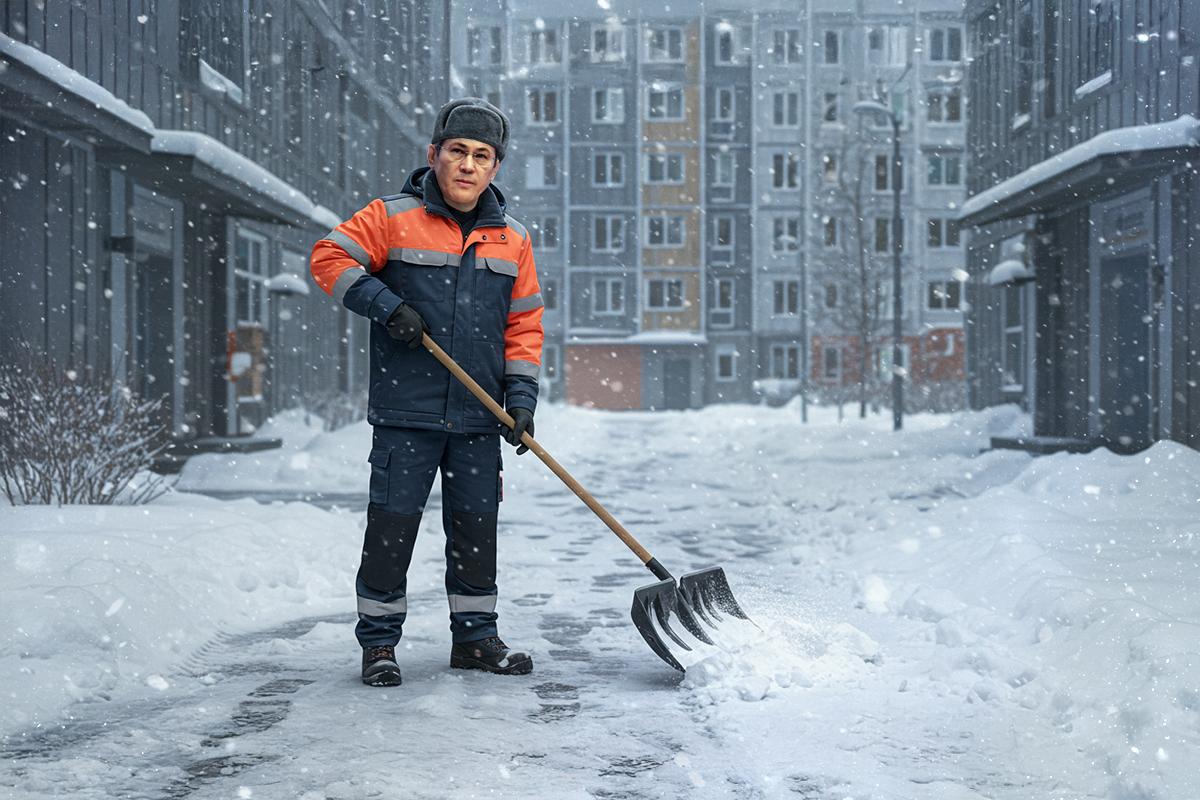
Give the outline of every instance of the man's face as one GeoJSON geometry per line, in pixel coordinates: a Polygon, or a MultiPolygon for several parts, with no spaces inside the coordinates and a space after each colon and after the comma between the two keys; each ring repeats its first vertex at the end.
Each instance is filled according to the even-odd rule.
{"type": "Polygon", "coordinates": [[[430,145],[428,151],[428,162],[435,174],[444,198],[450,206],[460,211],[469,211],[475,207],[479,197],[497,174],[499,167],[494,148],[477,140],[454,138],[445,140],[438,145],[430,145]]]}

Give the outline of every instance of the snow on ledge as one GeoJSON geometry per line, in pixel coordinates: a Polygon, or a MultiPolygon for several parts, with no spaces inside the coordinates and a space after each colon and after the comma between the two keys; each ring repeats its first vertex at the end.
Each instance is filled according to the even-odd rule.
{"type": "Polygon", "coordinates": [[[1074,95],[1076,99],[1080,99],[1110,84],[1113,76],[1111,70],[1106,70],[1105,72],[1086,82],[1078,87],[1074,90],[1074,95]]]}
{"type": "Polygon", "coordinates": [[[295,211],[301,216],[319,223],[327,222],[327,218],[311,200],[300,191],[265,168],[208,135],[200,132],[180,130],[156,130],[151,143],[151,152],[193,157],[215,170],[295,211]]]}
{"type": "Polygon", "coordinates": [[[281,272],[266,280],[264,285],[268,292],[290,295],[308,296],[310,292],[308,284],[301,276],[293,273],[281,272]]]}
{"type": "Polygon", "coordinates": [[[335,212],[322,205],[315,205],[311,217],[314,221],[331,229],[336,228],[342,221],[335,212]]]}
{"type": "Polygon", "coordinates": [[[97,109],[108,113],[147,134],[154,134],[154,126],[150,118],[143,112],[133,108],[106,89],[60,61],[29,45],[19,42],[0,32],[0,54],[33,70],[68,92],[91,104],[97,109]]]}
{"type": "Polygon", "coordinates": [[[989,273],[987,281],[990,286],[1014,285],[1034,279],[1034,275],[1021,260],[1010,258],[999,263],[989,273]]]}
{"type": "Polygon", "coordinates": [[[1107,131],[1036,164],[1016,175],[968,199],[962,206],[960,218],[968,217],[1100,156],[1130,152],[1200,146],[1200,122],[1194,117],[1186,114],[1168,122],[1126,127],[1107,131]]]}

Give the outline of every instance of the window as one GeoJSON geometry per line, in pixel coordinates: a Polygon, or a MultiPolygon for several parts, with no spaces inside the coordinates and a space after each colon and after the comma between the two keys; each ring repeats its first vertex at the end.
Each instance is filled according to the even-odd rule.
{"type": "Polygon", "coordinates": [[[526,186],[531,189],[551,188],[559,186],[559,178],[558,157],[556,153],[543,155],[529,156],[525,162],[526,172],[526,186]]]}
{"type": "Polygon", "coordinates": [[[838,218],[831,216],[827,216],[823,218],[823,243],[825,247],[836,247],[839,242],[839,229],[838,218]]]}
{"type": "Polygon", "coordinates": [[[822,170],[824,182],[828,184],[836,184],[838,181],[838,167],[837,156],[832,153],[826,153],[822,155],[822,170]]]}
{"type": "Polygon", "coordinates": [[[822,373],[824,378],[828,380],[839,380],[841,375],[840,349],[834,346],[824,346],[822,353],[822,373]]]}
{"type": "Polygon", "coordinates": [[[684,308],[683,287],[683,279],[648,279],[647,284],[647,308],[652,310],[679,309],[684,308]]]}
{"type": "Polygon", "coordinates": [[[561,51],[558,30],[551,28],[529,30],[529,61],[533,64],[561,64],[561,51]]]}
{"type": "Polygon", "coordinates": [[[237,250],[234,274],[236,289],[236,312],[239,325],[263,324],[265,320],[266,300],[267,258],[268,240],[259,234],[240,229],[237,233],[237,250]]]}
{"type": "Polygon", "coordinates": [[[592,184],[596,187],[618,187],[624,185],[623,155],[619,153],[601,153],[593,155],[593,169],[592,184]]]}
{"type": "Polygon", "coordinates": [[[244,19],[241,3],[198,3],[192,4],[193,20],[198,49],[203,56],[200,60],[200,78],[206,87],[225,94],[231,100],[239,104],[243,102],[243,84],[247,68],[244,38],[244,19]]]}
{"type": "Polygon", "coordinates": [[[652,214],[646,217],[646,246],[652,248],[658,248],[679,247],[683,245],[685,234],[686,224],[683,216],[662,214],[652,214]]]}
{"type": "Polygon", "coordinates": [[[716,89],[715,100],[715,111],[714,120],[722,122],[733,122],[735,114],[735,90],[731,87],[720,87],[716,89]]]}
{"type": "Polygon", "coordinates": [[[527,101],[527,121],[531,124],[550,124],[558,122],[558,91],[554,89],[542,89],[532,88],[526,90],[527,101]]]}
{"type": "Polygon", "coordinates": [[[794,380],[799,378],[800,350],[798,345],[772,345],[770,352],[770,373],[772,378],[779,379],[794,380]]]}
{"type": "Polygon", "coordinates": [[[833,30],[826,30],[824,34],[824,56],[823,60],[825,64],[836,64],[840,63],[840,36],[838,32],[833,30]]]}
{"type": "Polygon", "coordinates": [[[734,216],[729,214],[716,214],[711,219],[712,247],[718,250],[731,250],[734,246],[734,216]]]}
{"type": "Polygon", "coordinates": [[[490,65],[498,65],[502,63],[502,29],[498,26],[491,26],[481,27],[473,25],[468,25],[467,32],[468,63],[473,66],[490,65]]]}
{"type": "Polygon", "coordinates": [[[956,154],[933,153],[927,155],[927,183],[931,186],[952,186],[961,184],[961,156],[956,154]]]}
{"type": "Polygon", "coordinates": [[[824,287],[824,304],[826,309],[835,309],[838,305],[838,297],[839,293],[837,284],[833,283],[827,283],[824,287]]]}
{"type": "Polygon", "coordinates": [[[716,152],[714,159],[714,165],[712,182],[714,186],[732,187],[735,182],[735,154],[728,151],[726,152],[716,152]]]}
{"type": "Polygon", "coordinates": [[[710,323],[713,327],[727,328],[732,326],[734,322],[735,296],[735,283],[733,278],[717,278],[713,284],[713,294],[709,309],[710,323]]]}
{"type": "MultiPolygon", "coordinates": [[[[891,252],[891,234],[893,227],[893,218],[889,216],[887,217],[876,217],[874,221],[874,250],[877,252],[891,252]]],[[[901,224],[899,232],[899,244],[902,249],[903,246],[903,224],[901,224]]]]}
{"type": "Polygon", "coordinates": [[[1002,298],[1003,339],[1004,349],[1002,365],[1002,390],[1007,391],[1022,391],[1025,381],[1025,343],[1023,319],[1024,287],[1009,285],[1004,288],[1002,298]]]}
{"type": "Polygon", "coordinates": [[[714,28],[714,55],[715,63],[719,65],[731,65],[737,63],[737,41],[736,30],[729,22],[719,21],[714,28]]]}
{"type": "Polygon", "coordinates": [[[962,92],[960,87],[951,87],[931,89],[926,94],[927,118],[929,122],[942,123],[958,123],[962,121],[962,92]]]}
{"type": "Polygon", "coordinates": [[[596,123],[624,123],[624,88],[602,88],[593,90],[592,121],[596,123]]]}
{"type": "MultiPolygon", "coordinates": [[[[1014,111],[1018,120],[1024,115],[1026,120],[1032,112],[1032,103],[1035,65],[1034,48],[1034,20],[1032,0],[1020,0],[1016,9],[1015,62],[1016,86],[1014,111]]],[[[1053,62],[1048,68],[1054,69],[1053,62]]]]}
{"type": "MultiPolygon", "coordinates": [[[[893,190],[892,181],[894,170],[891,156],[887,154],[876,154],[875,158],[874,183],[874,190],[879,193],[893,190]]],[[[903,171],[901,162],[898,179],[898,188],[903,191],[903,171]]]]}
{"type": "Polygon", "coordinates": [[[624,313],[623,278],[595,278],[592,284],[592,310],[595,315],[614,315],[624,313]]]}
{"type": "Polygon", "coordinates": [[[682,87],[677,86],[668,86],[660,84],[654,84],[647,90],[646,99],[646,119],[664,121],[680,121],[684,119],[683,95],[682,87]]]}
{"type": "Polygon", "coordinates": [[[927,221],[927,244],[929,248],[960,248],[960,229],[957,221],[953,219],[929,217],[927,221]]]}
{"type": "Polygon", "coordinates": [[[962,46],[963,38],[962,29],[957,27],[935,28],[930,30],[929,49],[929,60],[933,62],[958,62],[962,60],[962,46]]]}
{"type": "Polygon", "coordinates": [[[772,166],[773,186],[777,189],[799,189],[799,174],[800,162],[799,155],[795,153],[775,153],[772,158],[772,166]]]}
{"type": "Polygon", "coordinates": [[[675,27],[660,27],[651,29],[646,32],[646,61],[651,62],[683,62],[683,32],[681,28],[675,27]]]}
{"type": "Polygon", "coordinates": [[[959,310],[961,303],[961,282],[954,280],[936,280],[927,282],[927,309],[932,310],[959,310]]]}
{"type": "Polygon", "coordinates": [[[778,216],[773,219],[773,249],[775,253],[792,252],[798,252],[800,248],[800,218],[795,216],[778,216]]]}
{"type": "Polygon", "coordinates": [[[799,97],[798,92],[774,92],[773,97],[773,126],[778,127],[798,127],[799,123],[798,107],[799,97]]]}
{"type": "Polygon", "coordinates": [[[539,218],[535,218],[529,227],[531,246],[542,251],[550,251],[557,250],[559,246],[559,218],[555,216],[547,216],[539,218]]]}
{"type": "Polygon", "coordinates": [[[646,159],[646,182],[650,184],[682,184],[684,180],[684,160],[682,154],[647,154],[646,159]]]}
{"type": "Polygon", "coordinates": [[[904,66],[908,59],[908,28],[901,26],[892,26],[882,27],[876,26],[867,28],[867,61],[868,65],[885,66],[904,66]]]}
{"type": "Polygon", "coordinates": [[[542,368],[542,376],[548,381],[555,381],[559,373],[559,349],[557,345],[547,344],[543,347],[542,368]]]}
{"type": "Polygon", "coordinates": [[[721,345],[715,350],[716,372],[718,381],[731,381],[736,380],[736,366],[737,352],[734,346],[730,345],[721,345]]]}
{"type": "Polygon", "coordinates": [[[604,63],[623,62],[625,57],[625,32],[623,27],[619,25],[607,24],[603,25],[593,25],[591,32],[591,45],[590,58],[593,63],[604,63]]]}
{"type": "Polygon", "coordinates": [[[546,279],[539,282],[544,305],[547,310],[554,310],[558,308],[558,281],[554,279],[546,279]]]}
{"type": "Polygon", "coordinates": [[[835,123],[839,121],[840,113],[840,103],[839,94],[832,92],[828,92],[824,93],[823,113],[822,119],[824,123],[835,123]]]}
{"type": "Polygon", "coordinates": [[[773,282],[773,315],[778,316],[793,316],[799,313],[799,281],[795,279],[778,279],[773,282]]]}
{"type": "Polygon", "coordinates": [[[771,50],[773,63],[778,64],[799,64],[802,60],[802,52],[800,34],[798,29],[774,30],[773,43],[771,50]]]}
{"type": "Polygon", "coordinates": [[[624,250],[624,233],[625,221],[623,217],[616,215],[598,215],[593,218],[592,252],[607,252],[614,253],[624,250]]]}

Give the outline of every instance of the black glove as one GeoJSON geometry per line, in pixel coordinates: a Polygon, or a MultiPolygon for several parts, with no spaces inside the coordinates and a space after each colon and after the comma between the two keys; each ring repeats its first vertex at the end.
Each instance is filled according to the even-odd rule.
{"type": "Polygon", "coordinates": [[[428,327],[418,312],[407,304],[400,304],[388,319],[386,324],[389,335],[394,339],[406,343],[411,350],[417,348],[422,343],[422,333],[428,331],[428,327]]]}
{"type": "Polygon", "coordinates": [[[505,431],[503,435],[508,443],[519,448],[515,451],[519,456],[529,449],[526,445],[522,444],[521,439],[523,433],[528,432],[531,438],[534,434],[534,428],[533,413],[523,408],[513,408],[508,411],[514,422],[513,427],[505,431]]]}

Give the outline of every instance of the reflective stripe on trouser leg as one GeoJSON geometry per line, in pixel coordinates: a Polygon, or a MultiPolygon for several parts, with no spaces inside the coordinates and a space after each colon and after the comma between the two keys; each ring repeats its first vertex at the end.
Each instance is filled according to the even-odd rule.
{"type": "Polygon", "coordinates": [[[421,516],[394,514],[370,503],[361,562],[356,582],[358,620],[356,635],[361,646],[394,645],[400,638],[407,611],[406,590],[406,574],[410,563],[421,516]]]}

